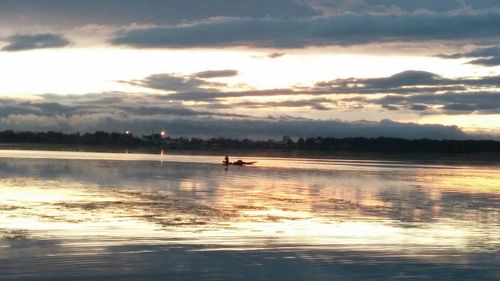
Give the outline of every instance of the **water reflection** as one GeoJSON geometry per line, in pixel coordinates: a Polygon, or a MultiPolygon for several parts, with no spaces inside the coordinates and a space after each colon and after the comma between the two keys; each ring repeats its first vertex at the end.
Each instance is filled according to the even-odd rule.
{"type": "MultiPolygon", "coordinates": [[[[500,169],[481,167],[452,167],[369,161],[326,161],[316,165],[313,160],[289,159],[263,159],[257,167],[232,167],[225,171],[218,157],[201,157],[199,163],[191,163],[183,157],[162,155],[160,159],[149,159],[158,156],[126,155],[126,161],[120,156],[78,153],[73,160],[63,153],[50,159],[0,158],[0,235],[7,241],[56,239],[68,247],[77,247],[83,243],[105,247],[132,244],[203,245],[202,250],[285,250],[290,251],[321,250],[365,252],[387,257],[402,257],[437,262],[456,262],[456,257],[461,256],[466,260],[479,258],[482,253],[497,255],[500,242],[500,169]],[[288,167],[292,163],[302,163],[288,167]]],[[[14,153],[10,152],[3,157],[13,157],[14,153]]]]}

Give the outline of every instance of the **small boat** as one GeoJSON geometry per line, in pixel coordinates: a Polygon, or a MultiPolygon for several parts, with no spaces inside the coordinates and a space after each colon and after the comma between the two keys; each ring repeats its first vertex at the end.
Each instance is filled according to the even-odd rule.
{"type": "Polygon", "coordinates": [[[251,165],[256,163],[256,161],[252,162],[245,162],[241,160],[236,160],[238,161],[232,162],[222,161],[223,165],[227,165],[225,166],[231,165],[240,166],[251,165]]]}

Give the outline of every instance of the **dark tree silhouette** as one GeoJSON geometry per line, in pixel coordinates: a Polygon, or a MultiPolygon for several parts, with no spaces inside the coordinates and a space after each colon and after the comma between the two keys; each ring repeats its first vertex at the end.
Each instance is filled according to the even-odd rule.
{"type": "Polygon", "coordinates": [[[345,152],[368,152],[391,153],[443,153],[454,154],[487,153],[500,154],[500,142],[491,140],[441,140],[423,139],[413,140],[381,137],[377,138],[364,138],[360,137],[346,138],[321,137],[311,138],[300,138],[295,142],[290,138],[281,141],[273,140],[255,140],[245,139],[241,140],[222,138],[214,138],[206,139],[182,137],[178,138],[164,137],[159,134],[154,134],[138,137],[128,133],[111,133],[100,131],[92,133],[71,133],[67,134],[59,132],[18,132],[7,130],[0,133],[0,143],[49,144],[105,145],[110,146],[155,146],[172,149],[270,149],[345,152]]]}

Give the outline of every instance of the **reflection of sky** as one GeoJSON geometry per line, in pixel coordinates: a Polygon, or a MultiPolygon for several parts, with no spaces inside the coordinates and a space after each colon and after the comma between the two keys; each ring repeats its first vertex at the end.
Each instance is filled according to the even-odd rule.
{"type": "MultiPolygon", "coordinates": [[[[228,249],[348,249],[354,251],[367,251],[426,259],[439,256],[443,259],[451,253],[480,253],[498,250],[500,224],[499,190],[500,174],[498,170],[483,168],[418,166],[392,162],[349,161],[323,162],[315,166],[312,160],[263,159],[257,167],[231,167],[226,170],[220,165],[218,157],[201,156],[201,163],[175,162],[177,156],[168,156],[165,161],[134,161],[158,156],[131,156],[143,159],[111,161],[108,155],[102,155],[105,160],[92,160],[0,158],[0,235],[13,239],[54,237],[71,240],[83,237],[94,243],[103,239],[109,244],[150,243],[172,243],[178,241],[228,249]],[[273,168],[269,163],[278,164],[273,168]]],[[[86,158],[86,153],[79,153],[76,158],[86,158]]]]}

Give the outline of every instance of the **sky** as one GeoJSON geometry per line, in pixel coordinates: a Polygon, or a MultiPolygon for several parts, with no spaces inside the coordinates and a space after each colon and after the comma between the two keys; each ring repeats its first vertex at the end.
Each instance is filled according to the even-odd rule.
{"type": "Polygon", "coordinates": [[[253,138],[257,139],[278,138],[284,135],[295,137],[380,137],[455,139],[500,139],[500,2],[496,0],[336,0],[72,0],[0,0],[0,130],[84,132],[99,130],[121,132],[128,130],[137,135],[165,130],[171,136],[253,138]]]}

